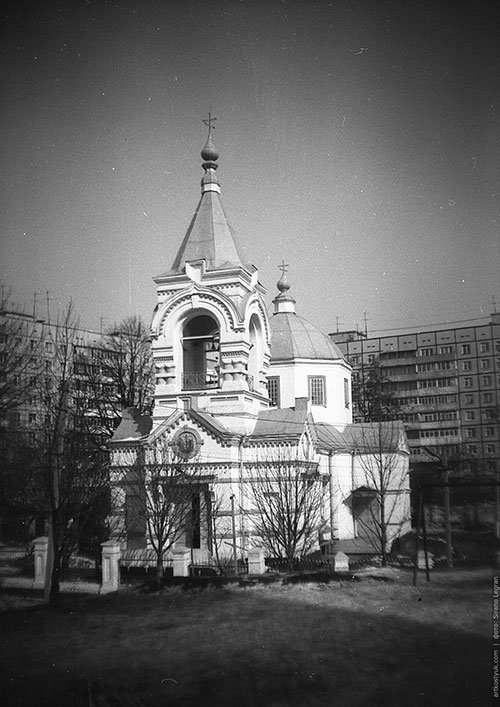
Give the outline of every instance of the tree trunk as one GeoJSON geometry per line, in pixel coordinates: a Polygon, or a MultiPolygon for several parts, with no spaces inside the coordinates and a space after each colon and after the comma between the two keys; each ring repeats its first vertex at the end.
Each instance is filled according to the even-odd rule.
{"type": "Polygon", "coordinates": [[[385,500],[383,494],[380,500],[380,522],[381,532],[380,536],[381,544],[382,564],[383,568],[387,566],[387,528],[385,516],[385,500]]]}
{"type": "Polygon", "coordinates": [[[164,574],[163,561],[163,551],[159,551],[157,555],[156,574],[156,575],[159,580],[163,579],[164,574]]]}

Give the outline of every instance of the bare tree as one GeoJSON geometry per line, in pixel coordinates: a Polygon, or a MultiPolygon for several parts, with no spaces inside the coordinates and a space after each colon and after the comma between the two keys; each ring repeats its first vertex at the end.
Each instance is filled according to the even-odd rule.
{"type": "Polygon", "coordinates": [[[77,384],[80,388],[80,399],[86,407],[86,420],[89,427],[100,430],[109,437],[118,424],[122,409],[135,407],[142,413],[149,413],[152,407],[153,375],[151,352],[150,332],[139,317],[133,315],[111,329],[91,348],[84,346],[77,347],[76,353],[78,370],[81,374],[77,384]]]}
{"type": "Polygon", "coordinates": [[[356,474],[357,487],[353,489],[349,500],[352,506],[352,511],[358,533],[364,537],[381,557],[383,567],[387,565],[389,543],[399,534],[410,519],[408,463],[402,437],[403,431],[402,424],[396,421],[381,422],[361,425],[358,443],[357,456],[359,467],[356,474]]]}
{"type": "Polygon", "coordinates": [[[249,467],[248,486],[251,502],[255,507],[256,518],[254,522],[256,533],[261,536],[267,550],[272,556],[286,559],[292,569],[294,559],[303,559],[311,550],[317,540],[318,529],[321,524],[321,515],[323,499],[323,480],[319,473],[317,463],[308,460],[299,453],[282,447],[273,448],[269,447],[257,457],[256,462],[249,467]]]}
{"type": "Polygon", "coordinates": [[[40,330],[44,328],[30,315],[16,310],[7,291],[2,286],[0,300],[0,421],[7,423],[7,417],[9,413],[16,410],[28,399],[32,385],[33,370],[38,359],[42,340],[40,330]]]}
{"type": "Polygon", "coordinates": [[[46,598],[52,602],[58,597],[63,563],[77,544],[80,531],[101,503],[102,515],[108,512],[107,503],[108,473],[104,448],[85,430],[84,410],[74,402],[75,371],[74,366],[74,351],[78,323],[71,304],[55,324],[50,326],[46,339],[52,344],[51,356],[40,360],[40,367],[37,379],[36,424],[32,425],[29,432],[30,448],[36,460],[34,470],[41,493],[39,503],[45,505],[49,519],[49,565],[47,573],[46,598]]]}
{"type": "Polygon", "coordinates": [[[148,543],[154,551],[156,558],[157,578],[163,577],[164,556],[183,535],[189,536],[194,532],[193,523],[199,522],[193,515],[193,497],[197,495],[198,488],[193,479],[197,466],[193,461],[187,462],[180,458],[167,443],[159,442],[150,449],[138,448],[131,452],[130,464],[114,469],[114,485],[119,487],[123,492],[124,514],[124,530],[130,542],[134,543],[134,536],[140,543],[148,543]]]}
{"type": "Polygon", "coordinates": [[[384,375],[383,370],[379,363],[375,362],[366,366],[362,366],[353,376],[352,393],[354,409],[357,416],[361,422],[372,422],[396,419],[400,416],[396,404],[397,402],[389,388],[390,382],[384,375]]]}

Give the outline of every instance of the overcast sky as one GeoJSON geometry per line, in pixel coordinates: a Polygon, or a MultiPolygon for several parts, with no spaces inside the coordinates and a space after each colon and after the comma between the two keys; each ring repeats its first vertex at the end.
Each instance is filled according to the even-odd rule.
{"type": "Polygon", "coordinates": [[[30,303],[36,290],[42,316],[48,289],[52,311],[71,297],[84,325],[98,329],[137,312],[149,321],[156,299],[153,276],[170,268],[200,196],[201,151],[206,137],[205,119],[210,106],[217,118],[214,142],[220,152],[219,167],[223,203],[246,259],[257,266],[270,303],[276,292],[277,265],[285,258],[298,312],[326,331],[361,325],[366,310],[369,331],[482,317],[491,313],[494,294],[500,307],[499,256],[499,29],[495,2],[456,3],[451,0],[340,1],[290,0],[134,1],[74,0],[28,3],[7,1],[2,7],[1,88],[2,149],[1,276],[17,301],[30,303]]]}

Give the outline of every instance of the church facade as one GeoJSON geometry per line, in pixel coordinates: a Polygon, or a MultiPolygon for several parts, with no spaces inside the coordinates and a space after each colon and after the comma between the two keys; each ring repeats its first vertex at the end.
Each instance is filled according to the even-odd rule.
{"type": "Polygon", "coordinates": [[[397,422],[356,425],[352,423],[351,368],[331,339],[298,314],[284,268],[269,316],[256,266],[243,263],[221,201],[217,167],[218,154],[212,144],[210,120],[208,139],[202,151],[203,171],[200,201],[170,269],[155,277],[158,301],[152,319],[152,348],[155,382],[153,415],[143,417],[136,409],[126,409],[110,443],[114,503],[112,521],[113,534],[129,548],[153,548],[160,553],[189,547],[192,564],[211,565],[233,555],[244,561],[252,547],[263,546],[268,554],[302,556],[328,544],[331,549],[376,554],[410,526],[408,452],[403,427],[397,422]]]}

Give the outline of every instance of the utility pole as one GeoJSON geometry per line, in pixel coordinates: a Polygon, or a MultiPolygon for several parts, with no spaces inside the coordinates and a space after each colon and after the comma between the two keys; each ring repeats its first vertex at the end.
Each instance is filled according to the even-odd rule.
{"type": "Polygon", "coordinates": [[[237,576],[238,572],[237,550],[236,539],[236,534],[235,511],[235,504],[234,506],[235,497],[233,493],[230,498],[231,502],[232,527],[233,552],[233,559],[235,576],[237,576]]]}
{"type": "Polygon", "coordinates": [[[364,329],[365,337],[368,337],[368,322],[367,313],[365,309],[363,318],[364,322],[364,329]]]}
{"type": "Polygon", "coordinates": [[[453,568],[452,546],[451,523],[450,497],[449,476],[449,469],[445,468],[443,471],[443,479],[444,485],[443,489],[445,517],[445,534],[446,546],[447,568],[453,568]]]}

